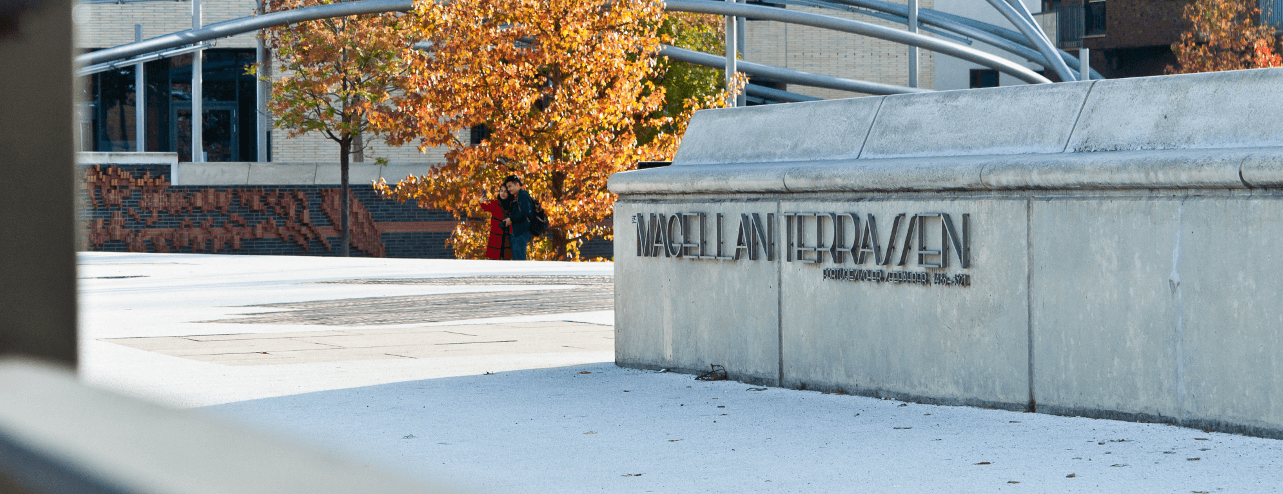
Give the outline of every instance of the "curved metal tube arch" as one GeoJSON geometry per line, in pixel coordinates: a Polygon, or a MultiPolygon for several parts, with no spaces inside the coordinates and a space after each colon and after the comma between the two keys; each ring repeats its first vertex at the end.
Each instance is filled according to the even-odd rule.
{"type": "Polygon", "coordinates": [[[746,95],[783,102],[796,102],[821,101],[822,99],[781,90],[753,84],[746,84],[745,89],[746,95]]]}
{"type": "MultiPolygon", "coordinates": [[[[97,64],[254,31],[265,28],[332,17],[412,10],[414,0],[360,0],[242,18],[211,24],[200,29],[182,31],[81,55],[75,59],[78,66],[97,64]]],[[[820,15],[767,7],[728,4],[703,0],[670,0],[665,10],[697,12],[768,19],[860,34],[928,49],[975,62],[1034,83],[1051,82],[1032,71],[1006,60],[960,45],[875,25],[820,15]]],[[[1047,58],[1033,49],[1035,43],[1010,30],[967,18],[923,8],[919,17],[924,22],[983,42],[1046,66],[1047,58]]],[[[740,61],[743,72],[788,83],[874,94],[896,94],[929,90],[859,81],[740,61]]],[[[724,67],[724,57],[668,46],[664,46],[659,55],[710,67],[724,67]]],[[[864,8],[902,17],[907,15],[907,6],[878,0],[819,0],[824,2],[864,8]]],[[[754,95],[784,101],[810,100],[808,96],[753,85],[746,89],[754,95]]],[[[1077,58],[1060,50],[1064,62],[1076,70],[1080,65],[1077,58]]]]}
{"type": "MultiPolygon", "coordinates": [[[[736,66],[739,71],[781,82],[870,94],[884,95],[910,93],[934,92],[928,89],[913,88],[861,81],[811,73],[737,60],[736,66]]],[[[720,68],[725,67],[726,57],[671,46],[663,45],[658,54],[672,59],[709,67],[720,68]]],[[[804,95],[794,95],[800,97],[804,95]]]]}
{"type": "Polygon", "coordinates": [[[971,48],[922,35],[862,22],[803,12],[744,4],[703,0],[667,0],[665,9],[668,10],[755,18],[804,25],[863,35],[927,49],[973,62],[1008,74],[1030,83],[1050,83],[1050,80],[1023,66],[1005,59],[971,48]]]}
{"type": "MultiPolygon", "coordinates": [[[[982,42],[1011,53],[1048,68],[1050,64],[1046,58],[1036,50],[1033,43],[1017,32],[980,21],[932,9],[919,9],[919,22],[956,33],[982,42]]],[[[858,7],[894,15],[906,19],[898,22],[907,23],[907,6],[880,0],[818,0],[823,3],[830,3],[858,7]]],[[[1072,70],[1080,70],[1081,64],[1077,57],[1062,50],[1057,50],[1058,54],[1072,70]]],[[[1105,79],[1101,74],[1093,70],[1092,75],[1093,79],[1105,79]]]]}
{"type": "Polygon", "coordinates": [[[1025,19],[1018,10],[1005,0],[987,0],[990,4],[1012,23],[1035,47],[1051,64],[1052,68],[1062,81],[1074,81],[1078,79],[1064,62],[1049,41],[1043,37],[1037,27],[1033,26],[1029,20],[1025,19]]]}
{"type": "Polygon", "coordinates": [[[326,18],[365,14],[410,11],[413,7],[413,0],[364,0],[352,2],[345,2],[235,19],[207,25],[200,29],[181,31],[138,42],[130,43],[77,56],[74,63],[78,66],[87,66],[156,51],[240,34],[270,27],[326,18]]]}

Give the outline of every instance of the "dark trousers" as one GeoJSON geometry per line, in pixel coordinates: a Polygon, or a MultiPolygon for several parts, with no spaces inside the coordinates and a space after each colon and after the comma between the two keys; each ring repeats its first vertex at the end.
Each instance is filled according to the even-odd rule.
{"type": "Polygon", "coordinates": [[[526,253],[528,243],[532,240],[532,235],[528,232],[526,233],[518,234],[514,234],[511,236],[512,248],[512,260],[527,260],[526,253]]]}

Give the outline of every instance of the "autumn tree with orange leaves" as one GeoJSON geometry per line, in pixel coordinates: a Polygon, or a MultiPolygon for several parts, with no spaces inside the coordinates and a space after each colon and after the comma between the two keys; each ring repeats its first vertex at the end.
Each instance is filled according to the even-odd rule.
{"type": "Polygon", "coordinates": [[[1283,63],[1279,55],[1279,43],[1274,28],[1260,23],[1260,9],[1252,2],[1241,0],[1197,0],[1185,7],[1184,17],[1190,24],[1190,29],[1181,35],[1180,41],[1171,46],[1179,65],[1168,67],[1168,73],[1190,73],[1277,67],[1283,63]]]}
{"type": "Polygon", "coordinates": [[[611,216],[614,197],[606,187],[610,174],[631,169],[638,160],[670,159],[676,148],[678,133],[653,131],[672,127],[675,119],[687,119],[692,108],[677,116],[663,110],[666,91],[653,82],[664,5],[658,0],[611,1],[595,0],[455,0],[448,2],[420,2],[414,10],[418,30],[428,48],[411,57],[405,93],[395,100],[400,112],[379,116],[378,123],[391,131],[389,142],[397,144],[416,142],[422,147],[447,146],[446,162],[425,175],[378,187],[390,197],[452,212],[461,220],[450,241],[458,258],[479,258],[486,242],[485,216],[480,207],[494,187],[510,174],[520,175],[533,198],[543,205],[552,226],[529,246],[528,259],[579,260],[579,246],[591,237],[612,239],[612,230],[604,221],[611,216]],[[478,125],[487,126],[488,139],[471,146],[462,131],[478,125]]]}
{"type": "MultiPolygon", "coordinates": [[[[288,129],[290,138],[316,131],[337,144],[341,171],[340,214],[341,256],[348,256],[352,240],[350,235],[351,197],[349,190],[349,163],[351,156],[360,153],[380,130],[371,125],[370,116],[375,113],[393,111],[390,101],[391,91],[398,87],[405,72],[404,54],[413,42],[407,16],[397,13],[386,13],[323,19],[267,29],[266,38],[284,77],[273,80],[273,95],[268,107],[272,113],[275,127],[288,129]]],[[[268,13],[334,3],[338,0],[266,0],[265,9],[268,13]]]]}

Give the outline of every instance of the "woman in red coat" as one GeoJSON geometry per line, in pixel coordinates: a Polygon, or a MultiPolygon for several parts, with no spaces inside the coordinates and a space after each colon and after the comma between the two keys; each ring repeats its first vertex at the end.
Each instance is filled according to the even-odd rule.
{"type": "Polygon", "coordinates": [[[505,212],[510,206],[511,200],[506,188],[499,186],[497,190],[497,198],[481,205],[483,210],[491,214],[489,239],[486,251],[486,258],[494,260],[512,260],[512,254],[509,227],[504,226],[505,212]]]}

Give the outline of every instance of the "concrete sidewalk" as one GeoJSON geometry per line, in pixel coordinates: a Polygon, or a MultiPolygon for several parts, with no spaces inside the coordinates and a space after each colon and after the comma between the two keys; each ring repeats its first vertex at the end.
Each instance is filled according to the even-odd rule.
{"type": "Polygon", "coordinates": [[[906,403],[867,398],[694,380],[691,376],[614,367],[611,264],[81,253],[80,262],[82,376],[87,382],[179,407],[205,407],[210,412],[406,472],[482,492],[1114,492],[1278,492],[1283,481],[1283,442],[1156,425],[906,403]]]}

